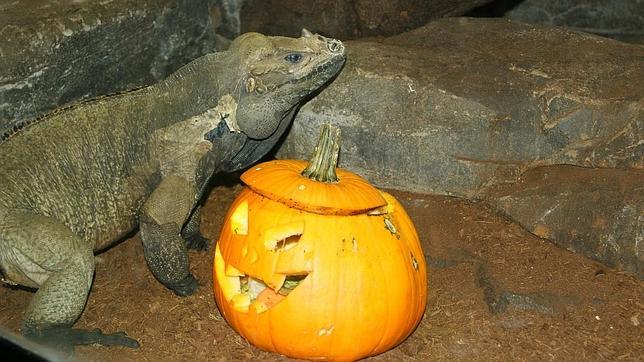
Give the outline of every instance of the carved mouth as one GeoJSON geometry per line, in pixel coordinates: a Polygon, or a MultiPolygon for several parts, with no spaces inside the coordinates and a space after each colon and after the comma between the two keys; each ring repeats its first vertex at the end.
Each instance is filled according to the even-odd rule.
{"type": "MultiPolygon", "coordinates": [[[[247,294],[248,296],[249,303],[248,307],[253,307],[258,314],[271,308],[286,298],[309,274],[304,275],[287,275],[283,284],[277,291],[267,286],[263,281],[247,276],[243,276],[239,277],[240,281],[240,294],[247,294]]],[[[246,297],[241,298],[246,299],[246,297]]]]}
{"type": "MultiPolygon", "coordinates": [[[[291,293],[308,277],[309,273],[277,275],[278,280],[282,279],[282,283],[271,286],[272,282],[263,280],[243,273],[231,265],[226,265],[217,245],[215,256],[216,278],[217,278],[226,300],[232,304],[233,308],[239,312],[247,313],[251,309],[258,313],[263,313],[284,300],[291,293]]],[[[280,244],[287,245],[290,241],[282,240],[280,244]]]]}
{"type": "MultiPolygon", "coordinates": [[[[215,252],[215,276],[225,298],[235,310],[246,313],[251,308],[257,313],[262,313],[284,300],[291,293],[297,289],[300,284],[306,280],[310,270],[303,270],[299,267],[294,267],[289,257],[280,260],[291,252],[296,252],[304,229],[304,222],[292,222],[265,229],[262,233],[262,241],[254,246],[248,245],[243,246],[239,251],[242,262],[248,272],[239,269],[223,258],[218,242],[215,252]],[[267,254],[261,258],[256,248],[266,249],[259,252],[267,254]]],[[[248,235],[248,202],[241,202],[230,216],[229,226],[231,233],[242,238],[248,235]]]]}

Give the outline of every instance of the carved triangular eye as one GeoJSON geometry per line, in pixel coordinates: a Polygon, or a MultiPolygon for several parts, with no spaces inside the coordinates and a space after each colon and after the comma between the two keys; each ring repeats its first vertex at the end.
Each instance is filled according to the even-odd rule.
{"type": "Polygon", "coordinates": [[[312,33],[308,30],[304,28],[303,27],[301,34],[302,37],[312,37],[313,35],[313,33],[312,33]]]}

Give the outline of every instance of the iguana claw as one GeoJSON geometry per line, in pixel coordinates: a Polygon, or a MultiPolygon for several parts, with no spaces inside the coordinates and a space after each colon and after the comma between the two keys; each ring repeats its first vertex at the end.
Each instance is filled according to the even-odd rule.
{"type": "Polygon", "coordinates": [[[185,237],[186,245],[188,249],[203,251],[208,250],[210,246],[210,240],[197,233],[185,237]]]}
{"type": "Polygon", "coordinates": [[[178,296],[187,296],[191,295],[198,289],[198,285],[197,281],[191,273],[188,276],[179,282],[172,284],[164,284],[169,288],[178,296]]]}

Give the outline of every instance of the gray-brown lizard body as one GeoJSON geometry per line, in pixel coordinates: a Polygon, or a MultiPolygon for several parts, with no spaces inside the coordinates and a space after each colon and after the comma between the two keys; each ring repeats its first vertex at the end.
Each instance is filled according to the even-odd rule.
{"type": "Polygon", "coordinates": [[[187,65],[161,83],[128,93],[88,102],[53,113],[7,136],[0,144],[0,266],[7,282],[38,288],[26,312],[22,332],[33,338],[69,340],[73,343],[134,344],[122,334],[111,335],[70,329],[82,312],[91,284],[94,267],[93,252],[110,245],[139,225],[147,262],[156,278],[179,295],[191,294],[196,289],[196,281],[189,271],[185,240],[198,240],[198,212],[193,212],[207,181],[216,171],[242,168],[255,161],[272,147],[286,128],[295,108],[308,96],[329,81],[340,69],[344,61],[344,49],[340,42],[305,32],[297,39],[246,34],[234,41],[229,51],[204,56],[187,65]]]}

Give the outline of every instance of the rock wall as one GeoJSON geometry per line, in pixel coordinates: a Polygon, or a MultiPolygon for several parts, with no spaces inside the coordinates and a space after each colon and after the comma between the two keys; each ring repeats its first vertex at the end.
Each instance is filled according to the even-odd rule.
{"type": "MultiPolygon", "coordinates": [[[[389,36],[419,27],[434,19],[449,16],[458,16],[479,5],[487,3],[492,0],[330,0],[309,1],[291,0],[268,0],[254,1],[250,0],[244,2],[240,15],[242,32],[257,31],[268,34],[292,36],[298,36],[302,27],[329,36],[344,40],[368,36],[389,36]]],[[[239,0],[224,0],[222,2],[239,2],[239,0]]]]}
{"type": "Polygon", "coordinates": [[[644,0],[613,0],[609,1],[601,0],[525,0],[505,15],[509,18],[518,21],[554,26],[561,26],[580,31],[585,31],[591,33],[624,41],[642,44],[644,40],[644,0]]]}
{"type": "Polygon", "coordinates": [[[68,102],[149,84],[158,81],[191,60],[216,48],[216,41],[210,12],[211,0],[162,0],[154,1],[116,0],[99,2],[51,0],[33,0],[35,1],[8,2],[0,6],[0,70],[0,131],[7,129],[21,121],[29,119],[68,102]]]}

